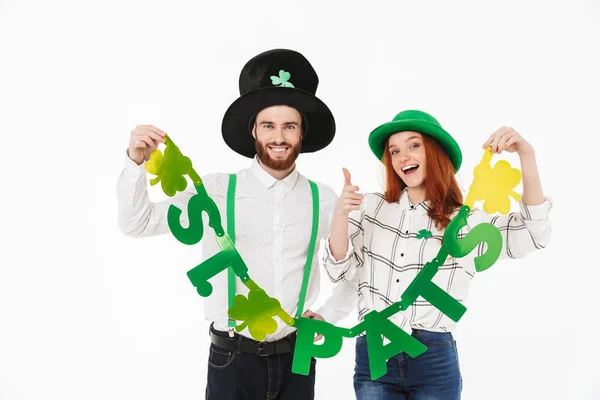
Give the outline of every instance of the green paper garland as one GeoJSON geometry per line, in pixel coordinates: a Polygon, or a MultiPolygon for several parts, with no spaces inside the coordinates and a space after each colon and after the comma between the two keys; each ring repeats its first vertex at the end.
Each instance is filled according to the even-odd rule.
{"type": "MultiPolygon", "coordinates": [[[[190,160],[182,154],[170,138],[166,135],[164,155],[158,150],[154,150],[145,166],[147,171],[158,176],[150,181],[152,185],[160,181],[163,191],[169,196],[186,189],[187,184],[183,175],[187,175],[192,179],[197,193],[188,202],[189,228],[183,228],[180,223],[181,210],[172,204],[169,208],[167,218],[169,228],[177,240],[188,245],[197,244],[204,235],[202,219],[203,210],[208,216],[208,224],[215,232],[221,251],[190,270],[187,274],[200,296],[207,297],[213,292],[209,279],[231,266],[234,272],[250,290],[247,298],[239,294],[235,296],[233,305],[229,310],[229,317],[242,323],[235,328],[239,332],[248,327],[251,335],[259,341],[277,330],[276,317],[298,330],[292,367],[293,373],[309,375],[311,357],[329,358],[334,356],[341,350],[344,338],[352,338],[366,332],[369,361],[373,381],[386,374],[386,361],[403,351],[413,358],[424,353],[428,348],[387,319],[398,312],[405,310],[420,296],[457,323],[467,310],[462,304],[431,281],[448,256],[459,258],[468,254],[482,242],[487,244],[486,253],[475,258],[476,271],[481,272],[491,267],[499,257],[502,247],[502,237],[497,228],[490,223],[482,223],[476,226],[462,239],[458,239],[458,231],[467,224],[467,218],[476,200],[485,200],[484,209],[487,213],[499,212],[506,214],[510,209],[509,195],[520,201],[520,196],[512,190],[520,182],[521,173],[503,160],[499,161],[492,170],[490,165],[492,154],[488,147],[480,163],[474,169],[474,180],[467,195],[465,204],[450,222],[444,233],[442,245],[436,257],[425,265],[401,296],[401,300],[380,311],[372,311],[365,315],[363,321],[349,329],[341,328],[327,322],[301,317],[292,318],[281,306],[279,301],[271,297],[248,276],[248,268],[222,226],[220,213],[215,203],[208,195],[200,177],[193,168],[190,160]],[[314,338],[317,333],[323,334],[324,342],[315,345],[314,338]],[[389,340],[389,344],[383,345],[384,336],[389,340]]],[[[279,77],[272,76],[273,83],[288,87],[289,73],[280,70],[279,77]]],[[[417,237],[425,239],[431,236],[431,232],[422,230],[417,237]]]]}

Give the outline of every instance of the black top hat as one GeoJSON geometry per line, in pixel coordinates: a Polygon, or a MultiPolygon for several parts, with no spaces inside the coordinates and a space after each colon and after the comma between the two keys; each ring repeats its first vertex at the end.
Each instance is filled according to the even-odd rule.
{"type": "Polygon", "coordinates": [[[227,145],[236,152],[251,159],[256,154],[254,140],[250,132],[252,126],[249,122],[262,110],[273,105],[286,105],[297,109],[303,117],[304,131],[301,152],[306,153],[321,150],[331,143],[335,134],[335,120],[329,108],[315,95],[318,84],[318,77],[313,67],[303,55],[295,51],[283,49],[276,49],[259,54],[246,63],[241,72],[239,81],[240,97],[229,107],[224,116],[222,124],[222,135],[227,145]]]}

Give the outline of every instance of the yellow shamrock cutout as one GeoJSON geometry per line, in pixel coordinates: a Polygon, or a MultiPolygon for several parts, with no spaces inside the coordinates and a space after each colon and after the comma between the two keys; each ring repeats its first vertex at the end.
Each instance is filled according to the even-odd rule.
{"type": "Polygon", "coordinates": [[[475,168],[473,172],[474,176],[474,180],[469,189],[465,203],[468,207],[473,208],[475,201],[485,200],[483,208],[486,213],[491,214],[498,212],[502,214],[507,214],[510,210],[510,201],[509,196],[513,197],[517,202],[521,200],[521,195],[512,190],[518,185],[521,179],[521,171],[515,168],[511,168],[510,164],[504,160],[498,161],[492,169],[491,162],[493,154],[490,146],[484,153],[482,160],[475,168]]]}

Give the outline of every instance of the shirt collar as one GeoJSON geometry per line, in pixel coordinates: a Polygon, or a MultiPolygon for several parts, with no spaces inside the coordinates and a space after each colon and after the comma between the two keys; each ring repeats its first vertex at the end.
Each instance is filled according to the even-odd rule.
{"type": "Polygon", "coordinates": [[[402,209],[418,209],[422,211],[422,213],[426,213],[429,209],[429,201],[425,201],[418,203],[413,203],[410,199],[408,195],[407,188],[404,188],[401,193],[400,200],[399,198],[399,203],[402,209]]]}
{"type": "MultiPolygon", "coordinates": [[[[268,189],[272,187],[275,183],[279,181],[265,170],[260,163],[257,156],[255,156],[251,165],[250,170],[259,181],[268,189]]],[[[289,188],[293,188],[297,181],[299,174],[295,166],[290,174],[280,181],[284,183],[289,188]]]]}

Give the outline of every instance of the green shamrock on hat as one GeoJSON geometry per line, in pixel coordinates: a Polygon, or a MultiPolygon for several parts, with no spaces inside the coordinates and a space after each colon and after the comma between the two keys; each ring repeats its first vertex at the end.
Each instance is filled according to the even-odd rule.
{"type": "Polygon", "coordinates": [[[294,86],[289,80],[291,76],[291,74],[290,73],[283,70],[279,70],[279,76],[271,76],[272,84],[276,86],[285,87],[289,87],[294,88],[294,86]]]}

